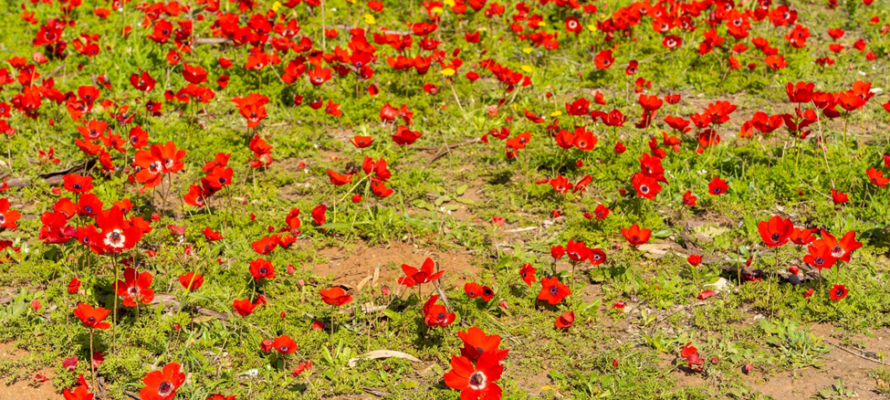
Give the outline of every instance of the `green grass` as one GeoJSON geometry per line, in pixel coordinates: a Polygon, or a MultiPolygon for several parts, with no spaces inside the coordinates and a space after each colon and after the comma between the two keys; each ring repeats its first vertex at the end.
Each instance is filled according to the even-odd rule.
{"type": "MultiPolygon", "coordinates": [[[[387,393],[386,398],[455,399],[460,396],[441,380],[461,345],[456,333],[474,325],[503,338],[502,346],[511,349],[501,381],[505,398],[637,398],[648,399],[761,398],[741,369],[749,361],[765,376],[822,367],[828,346],[809,332],[813,324],[828,323],[851,335],[885,329],[888,324],[888,192],[870,183],[864,172],[890,150],[883,93],[849,117],[847,147],[839,120],[813,126],[810,139],[796,140],[780,130],[766,138],[738,139],[739,126],[754,112],[794,112],[783,91],[786,82],[811,81],[821,91],[845,91],[858,79],[888,89],[886,60],[867,62],[863,53],[846,49],[829,68],[818,67],[813,60],[827,54],[827,27],[847,28],[846,45],[861,37],[877,55],[890,51],[890,42],[869,17],[890,18],[889,9],[853,1],[832,11],[819,2],[789,1],[812,34],[810,49],[795,50],[784,44],[785,29],[755,23],[749,37],[763,36],[787,58],[788,68],[767,72],[754,46],[738,57],[741,63],[758,62],[756,70],[726,71],[723,49],[699,58],[696,52],[707,24],[683,35],[683,47],[668,52],[646,22],[634,30],[633,41],[616,34],[615,67],[602,71],[593,67],[591,45],[604,49],[603,33],[585,30],[576,38],[563,32],[567,10],[536,6],[549,31],[560,31],[560,50],[551,52],[516,39],[507,16],[493,22],[472,11],[458,24],[453,13],[445,13],[436,36],[448,54],[459,46],[464,64],[453,79],[459,105],[438,65],[425,75],[389,69],[384,60],[396,52],[380,44],[373,80],[359,83],[359,98],[352,75],[315,88],[304,79],[286,86],[277,77],[288,62],[257,72],[243,70],[246,48],[201,44],[182,58],[207,69],[216,97],[207,105],[164,103],[162,116],[149,118],[127,78],[142,67],[159,81],[147,99],[163,101],[162,91],[185,86],[180,66],[170,67],[164,59],[168,50],[148,40],[133,2],[104,22],[90,12],[108,3],[88,0],[74,12],[78,23],[64,32],[70,42],[81,32],[100,35],[101,54],[89,59],[69,49],[69,57],[37,67],[64,92],[91,84],[91,77],[107,73],[114,88],[101,96],[130,107],[154,144],[171,140],[188,151],[185,171],[173,176],[168,203],[160,200],[165,186],[143,194],[121,174],[95,175],[95,192],[106,205],[128,196],[136,216],[160,215],[139,249],[157,251],[157,256],[131,251],[154,276],[154,291],[184,300],[177,276],[199,270],[208,280],[180,307],[165,303],[121,312],[114,353],[110,331],[97,334],[95,346],[106,354],[99,371],[111,399],[140,391],[142,377],[169,362],[179,362],[190,376],[178,398],[201,399],[218,392],[256,400],[364,395],[367,388],[387,393]],[[481,270],[475,282],[493,287],[497,297],[487,304],[473,303],[465,316],[462,281],[446,292],[464,324],[425,330],[416,291],[385,299],[379,286],[395,290],[395,280],[351,290],[357,304],[389,305],[378,314],[339,315],[334,333],[309,329],[314,318],[328,322],[332,311],[316,293],[332,285],[332,277],[315,275],[312,266],[330,261],[319,250],[338,246],[344,255],[362,246],[383,246],[406,241],[418,249],[465,255],[481,270]],[[738,285],[738,273],[760,268],[771,274],[801,262],[806,247],[765,248],[756,225],[774,215],[791,218],[799,228],[820,226],[837,235],[853,229],[864,245],[840,271],[796,285],[774,279],[738,285]],[[680,154],[669,151],[663,163],[668,182],[655,200],[636,199],[629,183],[650,136],[660,139],[665,115],[690,116],[719,98],[739,105],[730,122],[718,128],[722,144],[697,156],[695,136],[683,134],[680,154]],[[592,152],[558,150],[542,126],[525,120],[523,108],[559,121],[563,130],[590,120],[566,116],[564,103],[602,91],[609,103],[597,110],[621,109],[629,121],[619,130],[591,124],[600,141],[592,152]],[[608,263],[578,270],[571,295],[557,307],[532,306],[541,284],[526,287],[517,273],[524,263],[533,263],[541,275],[569,275],[567,262],[551,265],[550,248],[572,239],[606,251],[608,263]],[[281,227],[291,208],[301,209],[302,232],[296,245],[262,256],[275,264],[278,278],[255,285],[246,268],[256,256],[249,244],[281,227]],[[365,200],[352,204],[350,186],[332,187],[324,170],[360,170],[363,156],[388,160],[394,195],[379,200],[362,184],[355,189],[365,200]],[[212,210],[197,210],[180,201],[190,185],[205,175],[199,169],[219,151],[230,153],[235,183],[211,200],[212,210]],[[381,124],[378,112],[384,103],[409,105],[422,138],[404,150],[389,140],[394,127],[381,124]],[[682,93],[680,104],[663,104],[651,128],[633,128],[640,117],[632,82],[640,76],[652,82],[649,94],[682,93]],[[261,351],[261,341],[285,333],[296,339],[302,355],[315,364],[310,373],[294,379],[279,356],[261,351]],[[473,139],[507,124],[513,133],[532,132],[531,143],[510,161],[499,139],[455,147],[430,164],[438,149],[473,139]],[[619,230],[635,223],[653,231],[653,242],[684,246],[656,259],[626,244],[619,230]],[[230,99],[253,92],[269,96],[268,116],[258,128],[249,130],[230,99]],[[477,63],[489,58],[532,77],[533,86],[510,93],[477,63]],[[586,192],[561,195],[535,180],[560,174],[575,182],[587,174],[593,178],[586,192]],[[248,143],[258,133],[273,146],[273,165],[251,170],[248,143]],[[679,350],[693,341],[707,363],[690,386],[679,350]],[[419,363],[393,358],[348,364],[349,358],[380,348],[403,351],[423,360],[419,363]],[[263,293],[270,303],[246,318],[233,313],[232,301],[263,293]],[[344,115],[337,119],[308,107],[308,101],[321,97],[339,103],[344,115]],[[730,288],[703,302],[697,294],[722,277],[730,288]],[[567,331],[553,329],[553,320],[566,311],[576,312],[575,326],[567,331]],[[729,182],[726,196],[707,195],[707,183],[716,175],[729,182]],[[326,230],[313,225],[310,211],[320,203],[328,206],[326,230]],[[827,290],[837,281],[851,290],[842,302],[829,301],[827,290]],[[373,136],[375,144],[359,151],[346,141],[354,134],[373,136]],[[612,211],[603,222],[582,217],[601,203],[612,211]],[[833,187],[850,195],[850,203],[835,206],[828,194],[833,187]],[[478,47],[465,44],[462,33],[477,29],[484,33],[478,47]],[[707,260],[694,269],[684,259],[697,247],[707,260]],[[226,238],[209,244],[200,232],[208,225],[226,238]],[[623,69],[632,58],[640,61],[640,73],[629,79],[623,69]],[[699,198],[694,209],[681,203],[687,189],[699,198]],[[231,76],[228,88],[217,90],[214,82],[222,73],[231,76]],[[423,83],[438,84],[441,92],[433,97],[421,90],[423,83]],[[229,71],[216,68],[221,55],[236,61],[229,71]],[[170,223],[188,228],[183,238],[169,234],[170,223]],[[472,84],[462,76],[471,69],[484,77],[472,84]],[[199,307],[227,315],[224,320],[197,312],[199,307]],[[629,150],[620,156],[612,150],[619,139],[629,150]],[[381,88],[374,98],[364,91],[370,82],[381,88]],[[496,118],[486,108],[503,98],[496,118]],[[134,28],[126,38],[116,34],[124,24],[134,28]],[[495,215],[507,221],[503,228],[490,223],[495,215]],[[625,312],[611,308],[619,300],[628,303],[625,312]],[[296,93],[305,97],[302,106],[292,103],[296,93]],[[815,140],[825,137],[824,154],[815,140]]],[[[17,230],[0,234],[22,250],[0,266],[0,285],[15,295],[0,311],[0,338],[32,353],[28,360],[0,360],[0,371],[9,381],[25,379],[46,366],[55,369],[54,387],[73,387],[77,374],[91,375],[84,361],[71,373],[61,367],[61,359],[74,355],[87,360],[90,336],[69,311],[76,300],[111,308],[114,270],[110,258],[86,254],[81,246],[42,245],[37,238],[41,215],[60,197],[38,178],[36,184],[3,193],[24,216],[17,230]],[[83,281],[82,294],[69,295],[64,287],[75,274],[83,281]],[[44,305],[39,312],[28,311],[34,298],[44,305]]],[[[45,101],[36,120],[13,112],[8,178],[28,178],[82,162],[85,157],[73,143],[79,134],[64,107],[45,101]],[[37,150],[53,146],[62,164],[37,164],[37,150]]],[[[389,1],[373,27],[364,23],[365,5],[331,0],[327,24],[402,29],[412,6],[389,1]]],[[[8,3],[0,57],[30,56],[37,26],[21,21],[18,4],[8,3]]],[[[299,20],[303,34],[318,37],[319,23],[303,6],[279,10],[299,20]]],[[[585,27],[631,2],[619,0],[581,19],[585,27]]],[[[40,21],[59,15],[58,4],[27,5],[40,21]]],[[[194,29],[198,37],[211,37],[212,13],[194,29]]],[[[327,50],[346,46],[350,34],[341,28],[339,38],[327,41],[327,50]]],[[[887,394],[887,372],[876,369],[877,391],[887,394]]],[[[111,120],[98,104],[87,119],[111,120]]],[[[5,103],[20,89],[13,83],[0,94],[5,103]]],[[[274,2],[262,0],[256,11],[265,12],[274,2]]],[[[437,260],[449,280],[449,260],[437,260]]],[[[235,11],[238,5],[223,1],[222,10],[235,11]]]]}

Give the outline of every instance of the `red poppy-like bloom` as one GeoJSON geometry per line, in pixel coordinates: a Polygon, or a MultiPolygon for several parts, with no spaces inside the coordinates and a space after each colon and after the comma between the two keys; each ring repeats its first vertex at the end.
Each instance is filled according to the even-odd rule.
{"type": "Polygon", "coordinates": [[[876,169],[872,166],[866,172],[867,175],[871,182],[878,186],[886,188],[889,181],[890,183],[890,178],[884,178],[882,172],[876,169]]]}
{"type": "Polygon", "coordinates": [[[832,247],[827,244],[824,240],[819,240],[812,243],[808,248],[808,254],[804,256],[803,261],[808,264],[818,269],[829,269],[836,263],[836,259],[832,254],[832,247]]]}
{"type": "Polygon", "coordinates": [[[365,148],[369,146],[373,143],[373,138],[369,136],[364,136],[356,135],[349,141],[357,148],[365,148]]]}
{"type": "Polygon", "coordinates": [[[449,313],[444,305],[435,304],[440,296],[433,294],[423,306],[424,320],[427,326],[431,327],[436,326],[446,326],[454,322],[456,315],[453,313],[449,313]]]}
{"type": "Polygon", "coordinates": [[[835,189],[831,189],[831,193],[832,199],[835,204],[841,204],[845,203],[849,201],[848,195],[845,193],[838,191],[835,189]]]}
{"type": "Polygon", "coordinates": [[[764,243],[769,247],[778,247],[787,243],[794,229],[793,222],[789,219],[783,219],[778,216],[774,216],[768,221],[760,221],[758,225],[758,230],[764,243]]]}
{"type": "Polygon", "coordinates": [[[691,191],[687,190],[684,194],[683,196],[683,200],[684,204],[688,206],[693,207],[696,205],[697,197],[691,194],[691,191]]]}
{"type": "Polygon", "coordinates": [[[84,303],[78,303],[76,308],[74,309],[73,314],[78,317],[85,326],[92,329],[100,329],[104,330],[112,327],[108,322],[103,322],[112,311],[99,307],[93,308],[92,306],[84,303]]]}
{"type": "Polygon", "coordinates": [[[622,228],[621,231],[622,234],[631,245],[635,246],[647,243],[651,236],[651,230],[647,229],[640,228],[637,224],[633,224],[630,228],[622,228]]]}
{"type": "Polygon", "coordinates": [[[184,275],[180,275],[178,278],[180,283],[183,287],[192,291],[196,290],[202,286],[204,282],[204,276],[190,272],[184,275]]]}
{"type": "Polygon", "coordinates": [[[789,238],[794,244],[801,245],[806,245],[816,240],[816,237],[812,235],[814,229],[802,229],[794,228],[789,238]]]}
{"type": "Polygon", "coordinates": [[[688,256],[687,261],[690,264],[694,266],[698,266],[702,262],[703,256],[699,255],[692,254],[688,256]]]}
{"type": "Polygon", "coordinates": [[[575,319],[575,315],[573,311],[569,311],[571,312],[564,313],[557,318],[554,324],[555,328],[566,329],[570,328],[573,324],[575,319]]]}
{"type": "Polygon", "coordinates": [[[276,277],[275,273],[275,269],[273,265],[270,261],[260,258],[251,261],[249,267],[249,271],[255,280],[258,281],[263,278],[269,279],[273,279],[276,277]]]}
{"type": "Polygon", "coordinates": [[[829,293],[830,293],[830,299],[833,301],[838,301],[844,298],[849,292],[847,288],[843,285],[839,284],[835,284],[831,289],[829,293]]]}
{"type": "Polygon", "coordinates": [[[124,281],[118,281],[115,286],[116,293],[123,298],[123,305],[129,307],[135,307],[137,301],[149,305],[154,298],[154,291],[150,288],[153,278],[149,272],[143,272],[138,275],[135,269],[131,268],[126,268],[124,272],[124,281]]]}
{"type": "Polygon", "coordinates": [[[565,247],[566,253],[572,262],[578,262],[585,261],[589,259],[591,255],[591,249],[587,248],[584,242],[575,242],[570,239],[565,247]]]}
{"type": "Polygon", "coordinates": [[[0,227],[7,229],[13,230],[17,229],[16,221],[20,219],[21,215],[18,211],[10,210],[10,204],[8,200],[4,198],[0,198],[0,227]]]}
{"type": "Polygon", "coordinates": [[[605,206],[601,204],[599,204],[594,210],[594,215],[598,220],[602,220],[606,218],[609,214],[610,210],[605,206]]]}
{"type": "Polygon", "coordinates": [[[276,338],[272,341],[272,347],[280,353],[283,354],[293,354],[297,350],[298,346],[293,339],[286,335],[281,336],[276,338]]]}
{"type": "Polygon", "coordinates": [[[353,174],[340,174],[333,170],[327,169],[326,171],[330,179],[331,183],[337,186],[341,186],[352,182],[353,174]]]}
{"type": "Polygon", "coordinates": [[[452,356],[451,362],[452,370],[443,375],[446,385],[453,389],[461,390],[461,399],[465,400],[474,399],[494,400],[501,398],[501,389],[496,383],[500,378],[504,368],[501,364],[495,352],[484,352],[474,367],[473,363],[466,357],[452,356]]]}
{"type": "Polygon", "coordinates": [[[414,285],[426,283],[439,279],[444,273],[443,271],[434,272],[436,266],[434,262],[431,258],[427,258],[419,270],[404,263],[401,267],[406,276],[407,277],[400,277],[398,282],[408,287],[413,287],[414,285]]]}
{"type": "Polygon", "coordinates": [[[202,232],[207,240],[210,241],[216,241],[224,239],[220,232],[212,230],[210,227],[205,227],[205,228],[202,232]]]}
{"type": "Polygon", "coordinates": [[[405,126],[397,126],[397,133],[392,135],[392,139],[397,145],[402,146],[411,145],[418,139],[422,136],[422,133],[417,131],[412,131],[405,126]]]}
{"type": "Polygon", "coordinates": [[[100,211],[96,217],[96,224],[100,230],[90,239],[90,246],[93,251],[100,254],[105,253],[116,253],[133,248],[141,239],[145,232],[131,222],[133,221],[124,220],[122,210],[115,205],[110,211],[100,211]]]}
{"type": "Polygon", "coordinates": [[[560,283],[558,277],[550,277],[548,278],[542,278],[541,281],[542,287],[537,298],[538,300],[545,301],[552,305],[558,304],[566,297],[571,294],[570,288],[566,285],[560,283]]]}
{"type": "Polygon", "coordinates": [[[313,365],[311,361],[307,361],[299,363],[290,374],[294,377],[298,377],[299,376],[304,372],[312,369],[313,365]]]}
{"type": "Polygon", "coordinates": [[[73,277],[69,283],[66,288],[69,294],[76,294],[79,290],[81,283],[81,282],[77,277],[73,277]]]}
{"type": "Polygon", "coordinates": [[[332,288],[324,290],[319,291],[319,293],[322,297],[322,300],[327,304],[339,307],[350,303],[353,301],[353,297],[345,292],[341,287],[332,287],[332,288]]]}
{"type": "Polygon", "coordinates": [[[825,243],[825,245],[831,249],[831,255],[835,258],[849,263],[852,252],[862,247],[862,243],[855,240],[856,231],[848,231],[839,241],[832,235],[822,230],[823,239],[820,241],[825,243]]]}
{"type": "Polygon", "coordinates": [[[149,373],[144,377],[143,382],[146,386],[140,390],[139,394],[142,400],[169,400],[174,398],[177,389],[185,382],[186,376],[181,370],[180,364],[175,363],[170,363],[164,366],[163,371],[154,371],[149,373]]]}
{"type": "Polygon", "coordinates": [[[653,178],[643,173],[635,173],[632,178],[632,184],[637,192],[637,196],[651,200],[655,198],[662,188],[655,178],[653,178]]]}
{"type": "Polygon", "coordinates": [[[717,195],[717,196],[725,194],[728,188],[726,181],[718,177],[714,177],[708,185],[710,195],[717,195]]]}
{"type": "Polygon", "coordinates": [[[610,49],[606,49],[599,52],[595,58],[594,62],[596,67],[599,69],[607,69],[613,65],[615,59],[610,49]]]}
{"type": "Polygon", "coordinates": [[[524,264],[522,269],[520,271],[520,275],[523,281],[530,287],[536,280],[535,274],[537,270],[530,264],[524,264]]]}
{"type": "Polygon", "coordinates": [[[698,297],[700,300],[704,300],[713,296],[716,292],[712,290],[703,290],[698,296],[698,297]]]}
{"type": "Polygon", "coordinates": [[[463,341],[464,345],[461,349],[461,355],[473,362],[477,362],[482,355],[486,353],[495,353],[498,360],[504,360],[509,353],[509,349],[499,350],[499,346],[502,338],[498,335],[486,335],[484,331],[477,327],[471,327],[465,332],[458,332],[458,337],[463,341]]]}
{"type": "Polygon", "coordinates": [[[63,389],[63,397],[67,400],[94,400],[94,394],[88,392],[87,386],[83,385],[78,385],[73,392],[66,388],[63,389]]]}
{"type": "Polygon", "coordinates": [[[474,299],[480,297],[482,294],[483,287],[475,282],[468,282],[464,284],[464,289],[466,296],[470,299],[474,299]]]}
{"type": "Polygon", "coordinates": [[[63,176],[63,185],[64,189],[70,192],[75,193],[83,193],[91,191],[93,188],[92,181],[92,177],[88,176],[84,176],[73,174],[70,174],[63,176]]]}
{"type": "Polygon", "coordinates": [[[236,400],[236,396],[235,395],[229,396],[225,396],[221,394],[217,393],[207,398],[206,400],[236,400]]]}
{"type": "Polygon", "coordinates": [[[250,299],[236,300],[233,301],[233,308],[238,314],[242,316],[246,316],[252,314],[257,306],[260,304],[265,304],[265,300],[260,296],[256,302],[251,302],[250,299]]]}

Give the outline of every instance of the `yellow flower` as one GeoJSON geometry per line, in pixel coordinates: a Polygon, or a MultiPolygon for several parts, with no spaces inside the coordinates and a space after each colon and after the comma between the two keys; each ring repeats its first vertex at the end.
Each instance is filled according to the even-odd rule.
{"type": "Polygon", "coordinates": [[[442,75],[447,76],[452,76],[454,75],[456,71],[454,69],[448,68],[446,68],[441,71],[442,75]]]}
{"type": "Polygon", "coordinates": [[[529,73],[530,73],[534,70],[533,69],[531,66],[527,65],[522,65],[521,68],[524,72],[529,73]]]}
{"type": "Polygon", "coordinates": [[[282,7],[282,4],[280,2],[276,1],[272,6],[272,10],[276,12],[282,7]]]}
{"type": "Polygon", "coordinates": [[[527,47],[522,50],[524,53],[529,54],[533,51],[533,48],[531,47],[527,47]]]}
{"type": "Polygon", "coordinates": [[[377,22],[376,21],[373,15],[369,14],[366,14],[362,17],[364,18],[364,22],[369,25],[373,25],[377,22]]]}

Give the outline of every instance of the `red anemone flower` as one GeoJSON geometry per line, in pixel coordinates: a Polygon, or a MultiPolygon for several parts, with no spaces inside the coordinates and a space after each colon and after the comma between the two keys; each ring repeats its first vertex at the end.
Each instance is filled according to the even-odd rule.
{"type": "Polygon", "coordinates": [[[112,311],[99,307],[93,308],[91,305],[83,303],[78,303],[76,308],[74,309],[73,314],[79,318],[85,327],[105,330],[111,327],[110,323],[103,322],[112,311]]]}
{"type": "Polygon", "coordinates": [[[4,198],[0,198],[0,227],[7,229],[13,230],[17,229],[16,221],[20,219],[21,215],[18,211],[10,210],[10,204],[8,200],[4,198]]]}
{"type": "Polygon", "coordinates": [[[249,271],[257,283],[261,278],[272,279],[276,277],[275,273],[275,269],[273,265],[270,261],[260,258],[251,261],[249,265],[249,271]]]}
{"type": "Polygon", "coordinates": [[[463,341],[464,345],[461,349],[461,355],[473,362],[477,362],[482,355],[486,353],[495,353],[498,360],[504,360],[509,353],[509,349],[499,350],[499,346],[502,338],[498,335],[486,335],[482,329],[474,326],[469,328],[466,332],[458,332],[458,337],[463,341]]]}
{"type": "Polygon", "coordinates": [[[872,166],[866,172],[868,177],[872,183],[881,187],[886,188],[889,181],[890,183],[890,178],[884,178],[882,172],[876,169],[872,166]]]}
{"type": "Polygon", "coordinates": [[[199,289],[203,285],[204,281],[203,275],[191,273],[190,271],[188,274],[178,276],[179,281],[182,286],[187,289],[193,291],[199,289]]]}
{"type": "Polygon", "coordinates": [[[139,394],[142,400],[169,400],[175,397],[176,391],[185,381],[186,375],[182,372],[179,364],[175,363],[170,363],[164,366],[163,371],[154,371],[149,373],[144,377],[143,382],[146,386],[140,390],[139,394]]]}
{"type": "Polygon", "coordinates": [[[557,318],[554,324],[555,328],[566,329],[570,328],[573,324],[575,319],[575,315],[573,311],[569,311],[571,312],[564,313],[557,318]]]}
{"type": "Polygon", "coordinates": [[[558,277],[541,278],[542,287],[537,298],[538,300],[545,301],[552,305],[558,304],[566,297],[571,294],[570,288],[566,285],[560,283],[558,277]]]}
{"type": "Polygon", "coordinates": [[[84,176],[73,174],[70,174],[63,176],[63,187],[70,192],[79,194],[91,191],[93,188],[92,181],[92,177],[88,176],[84,176]]]}
{"type": "Polygon", "coordinates": [[[154,291],[150,288],[153,278],[149,272],[145,271],[141,273],[137,276],[137,271],[133,268],[126,268],[124,272],[124,281],[118,281],[115,286],[116,293],[123,298],[123,305],[129,307],[135,307],[137,301],[149,305],[154,298],[154,291]]]}
{"type": "Polygon", "coordinates": [[[808,254],[804,256],[803,261],[808,264],[820,270],[825,269],[829,269],[836,263],[836,259],[832,254],[832,248],[823,240],[819,240],[812,243],[808,248],[808,254]]]}
{"type": "Polygon", "coordinates": [[[482,354],[475,366],[467,357],[452,356],[451,362],[452,370],[443,375],[446,385],[461,392],[461,399],[465,400],[474,399],[481,399],[492,400],[501,398],[501,389],[495,382],[500,379],[503,369],[495,352],[487,352],[482,354]]]}
{"type": "Polygon", "coordinates": [[[63,397],[67,400],[93,400],[95,395],[88,392],[88,387],[84,385],[80,385],[75,388],[73,392],[66,388],[63,389],[63,397]]]}
{"type": "Polygon", "coordinates": [[[835,284],[830,291],[830,299],[833,301],[839,301],[847,295],[849,291],[844,285],[840,284],[835,284]]]}
{"type": "Polygon", "coordinates": [[[520,275],[523,281],[530,287],[536,280],[535,274],[537,270],[530,264],[524,264],[522,269],[520,271],[520,275]]]}
{"type": "Polygon", "coordinates": [[[322,297],[322,300],[327,304],[339,307],[350,303],[353,301],[353,297],[345,292],[341,287],[332,287],[332,288],[324,290],[319,291],[319,293],[322,297]]]}
{"type": "Polygon", "coordinates": [[[480,297],[482,293],[483,287],[474,282],[468,282],[464,284],[464,289],[466,296],[470,299],[474,299],[480,297]]]}
{"type": "Polygon", "coordinates": [[[726,181],[718,177],[714,177],[708,185],[709,190],[709,194],[717,196],[725,194],[728,188],[726,181]]]}
{"type": "Polygon", "coordinates": [[[249,298],[248,299],[238,300],[237,299],[233,301],[233,308],[238,314],[242,316],[246,316],[252,314],[257,304],[251,302],[249,298]]]}
{"type": "Polygon", "coordinates": [[[691,194],[691,191],[688,190],[684,193],[683,198],[683,202],[688,206],[693,207],[696,205],[697,197],[691,194]]]}
{"type": "Polygon", "coordinates": [[[763,240],[767,247],[778,247],[787,243],[794,229],[793,222],[789,219],[783,219],[778,216],[774,216],[768,221],[760,221],[758,225],[758,230],[763,240]]]}
{"type": "Polygon", "coordinates": [[[404,263],[401,267],[406,276],[407,277],[400,277],[398,282],[408,287],[412,287],[416,285],[430,282],[438,279],[445,273],[442,271],[434,272],[436,266],[434,262],[431,258],[427,258],[424,262],[419,270],[404,263]]]}
{"type": "Polygon", "coordinates": [[[280,353],[283,354],[293,354],[297,350],[298,346],[293,339],[286,335],[283,335],[276,338],[272,341],[272,347],[280,353]]]}
{"type": "Polygon", "coordinates": [[[650,239],[651,235],[651,231],[647,229],[640,228],[637,224],[633,224],[630,228],[622,228],[621,231],[622,234],[631,245],[636,246],[646,243],[650,239]]]}
{"type": "Polygon", "coordinates": [[[431,327],[436,326],[446,326],[454,322],[456,315],[447,311],[447,308],[443,305],[436,304],[439,297],[438,295],[432,295],[423,306],[424,320],[427,326],[431,327]]]}

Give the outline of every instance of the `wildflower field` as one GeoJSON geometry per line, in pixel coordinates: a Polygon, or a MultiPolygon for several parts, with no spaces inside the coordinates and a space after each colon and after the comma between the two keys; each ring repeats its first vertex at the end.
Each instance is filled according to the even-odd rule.
{"type": "Polygon", "coordinates": [[[890,3],[881,0],[109,0],[8,0],[0,4],[0,329],[0,400],[469,399],[890,399],[890,95],[890,3]]]}

